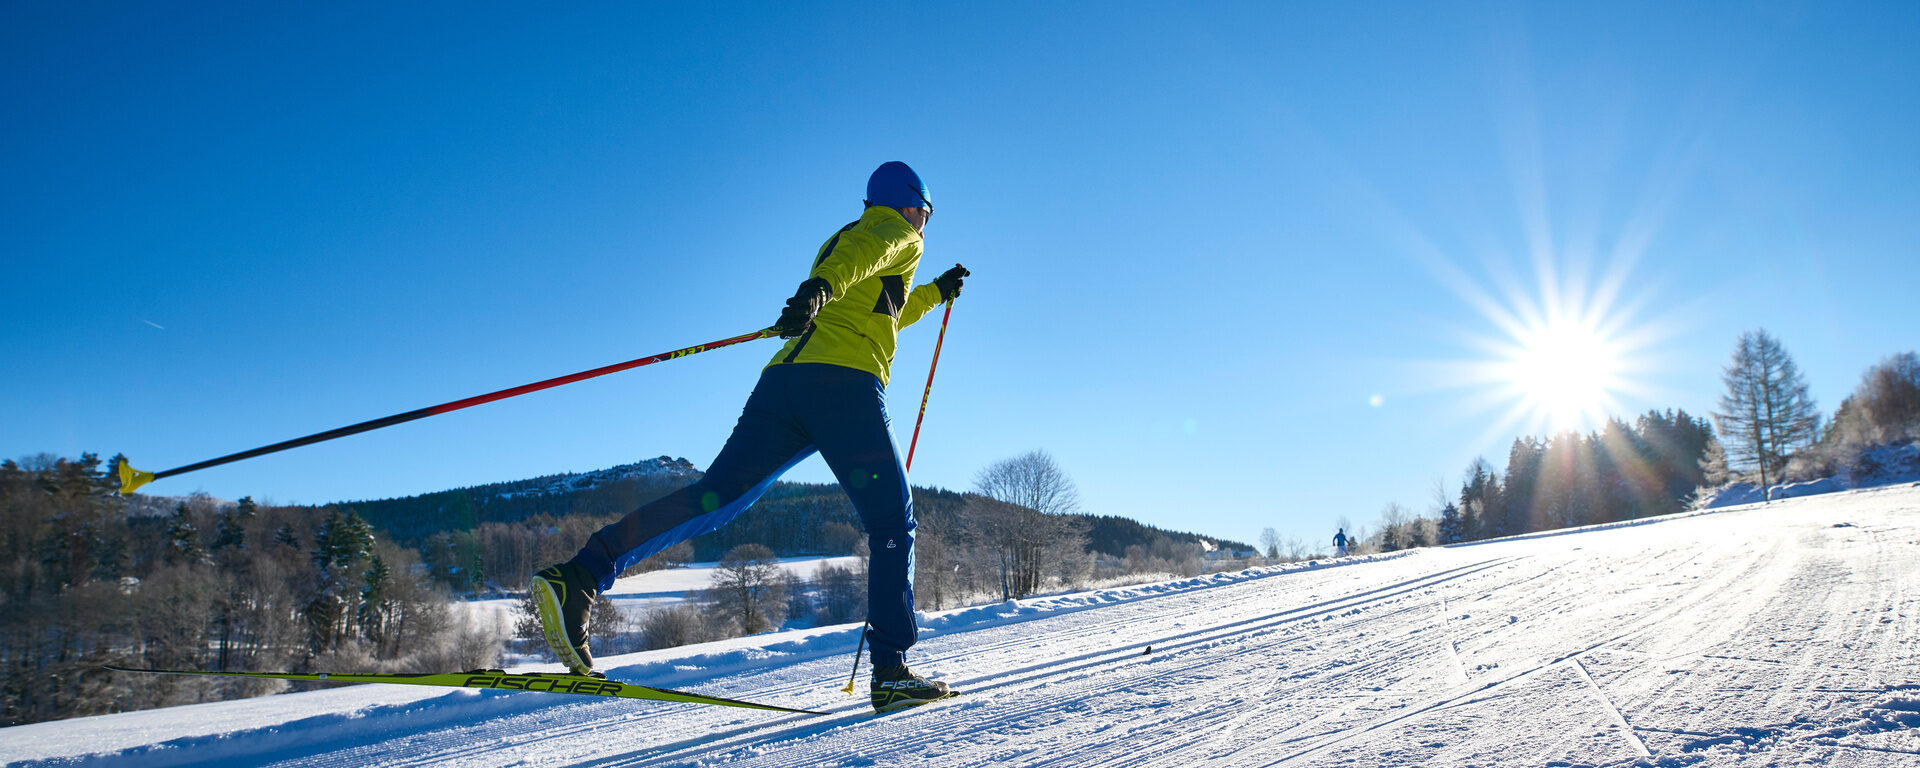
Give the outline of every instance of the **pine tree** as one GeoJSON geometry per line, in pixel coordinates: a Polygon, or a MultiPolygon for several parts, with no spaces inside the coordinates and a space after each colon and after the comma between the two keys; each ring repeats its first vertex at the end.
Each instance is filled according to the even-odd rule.
{"type": "Polygon", "coordinates": [[[1681,500],[1695,489],[1708,484],[1703,467],[1710,443],[1714,442],[1712,429],[1705,419],[1696,419],[1683,410],[1651,411],[1639,417],[1636,428],[1652,471],[1660,484],[1659,508],[1653,514],[1677,511],[1681,500]]]}
{"type": "Polygon", "coordinates": [[[1449,501],[1440,511],[1440,519],[1438,525],[1439,544],[1451,544],[1465,541],[1463,521],[1460,508],[1449,501]]]}
{"type": "Polygon", "coordinates": [[[1511,448],[1506,470],[1505,491],[1501,530],[1495,535],[1510,536],[1539,530],[1537,508],[1537,494],[1539,479],[1545,448],[1535,437],[1516,438],[1511,448]]]}
{"type": "Polygon", "coordinates": [[[97,455],[85,452],[78,461],[45,454],[29,458],[22,480],[31,484],[47,502],[39,531],[21,534],[37,537],[41,564],[46,570],[49,586],[83,586],[103,564],[101,556],[108,548],[105,533],[123,503],[113,492],[117,485],[109,482],[97,455]]]}
{"type": "Polygon", "coordinates": [[[318,587],[308,600],[304,611],[309,625],[310,641],[314,650],[322,652],[333,648],[348,637],[352,622],[358,617],[360,591],[352,589],[350,571],[354,563],[368,557],[375,543],[370,526],[353,511],[342,517],[337,509],[332,509],[323,523],[314,533],[314,548],[308,553],[315,568],[318,587]]]}
{"type": "Polygon", "coordinates": [[[196,564],[204,558],[204,552],[199,541],[198,530],[191,520],[191,512],[187,504],[181,502],[170,519],[167,534],[169,544],[165,560],[170,564],[196,564]]]}
{"type": "Polygon", "coordinates": [[[227,670],[236,645],[236,636],[239,630],[237,617],[248,602],[247,591],[254,576],[245,547],[245,526],[256,514],[256,506],[250,497],[243,497],[235,506],[224,509],[216,524],[216,536],[209,551],[221,571],[224,586],[213,605],[214,621],[217,628],[216,647],[216,669],[227,670]]]}
{"type": "Polygon", "coordinates": [[[223,511],[217,523],[215,539],[209,548],[214,551],[245,548],[245,524],[256,515],[256,505],[249,496],[241,498],[236,505],[223,511]]]}
{"type": "Polygon", "coordinates": [[[377,655],[384,657],[392,654],[386,652],[391,640],[390,636],[392,573],[384,558],[377,553],[369,555],[368,568],[363,572],[360,593],[360,603],[356,616],[362,636],[373,642],[377,655]]]}
{"type": "Polygon", "coordinates": [[[1486,537],[1499,535],[1501,512],[1500,486],[1497,475],[1489,463],[1483,458],[1476,458],[1469,466],[1460,492],[1459,507],[1465,528],[1463,541],[1477,540],[1486,537]]]}

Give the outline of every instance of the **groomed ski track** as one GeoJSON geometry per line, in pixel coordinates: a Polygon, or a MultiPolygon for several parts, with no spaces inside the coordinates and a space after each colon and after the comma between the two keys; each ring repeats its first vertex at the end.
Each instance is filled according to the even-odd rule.
{"type": "Polygon", "coordinates": [[[1812,497],[1519,539],[1269,569],[967,609],[930,616],[912,665],[967,692],[958,700],[882,717],[871,716],[863,700],[842,695],[854,635],[848,627],[788,633],[610,659],[604,667],[617,679],[833,712],[824,717],[784,716],[697,706],[492,692],[421,692],[360,687],[0,729],[0,758],[22,765],[526,766],[1187,766],[1291,766],[1920,765],[1920,485],[1812,497]]]}

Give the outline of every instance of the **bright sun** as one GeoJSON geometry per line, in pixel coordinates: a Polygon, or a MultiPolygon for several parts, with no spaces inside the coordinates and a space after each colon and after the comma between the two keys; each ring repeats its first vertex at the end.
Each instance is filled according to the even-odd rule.
{"type": "Polygon", "coordinates": [[[1620,387],[1621,347],[1589,323],[1568,319],[1553,319],[1518,334],[1508,360],[1502,366],[1502,375],[1527,408],[1554,430],[1591,428],[1604,421],[1614,408],[1614,392],[1620,387]]]}

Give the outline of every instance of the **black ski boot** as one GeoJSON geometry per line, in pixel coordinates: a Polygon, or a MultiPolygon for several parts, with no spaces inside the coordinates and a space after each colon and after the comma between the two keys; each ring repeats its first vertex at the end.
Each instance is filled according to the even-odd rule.
{"type": "Polygon", "coordinates": [[[587,618],[593,600],[597,594],[597,584],[583,566],[570,561],[543,569],[533,576],[531,590],[545,639],[558,658],[573,674],[592,675],[593,660],[587,646],[587,618]]]}
{"type": "Polygon", "coordinates": [[[874,667],[870,690],[872,705],[877,713],[886,713],[924,704],[949,697],[953,694],[945,683],[927,679],[913,673],[905,666],[874,667]]]}

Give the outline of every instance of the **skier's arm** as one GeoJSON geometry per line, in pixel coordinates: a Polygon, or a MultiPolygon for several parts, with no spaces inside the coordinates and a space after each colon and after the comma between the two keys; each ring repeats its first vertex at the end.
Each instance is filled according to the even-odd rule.
{"type": "Polygon", "coordinates": [[[903,328],[909,326],[921,318],[937,304],[953,300],[960,294],[964,278],[971,273],[961,265],[957,264],[952,268],[930,283],[916,287],[910,294],[899,318],[899,327],[903,328]]]}
{"type": "Polygon", "coordinates": [[[917,287],[911,291],[898,319],[898,327],[905,328],[915,323],[941,302],[941,295],[938,287],[931,282],[917,287]]]}

